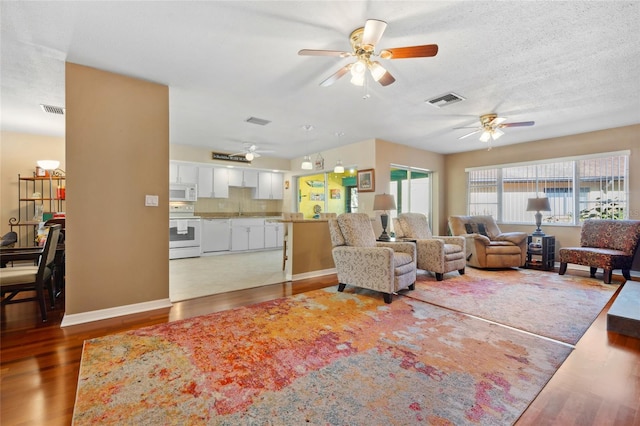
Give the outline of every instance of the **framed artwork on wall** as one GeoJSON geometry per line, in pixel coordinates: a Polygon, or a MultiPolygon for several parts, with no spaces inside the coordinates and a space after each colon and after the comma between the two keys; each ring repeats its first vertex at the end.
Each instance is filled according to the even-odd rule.
{"type": "Polygon", "coordinates": [[[358,170],[357,175],[357,188],[359,192],[371,192],[375,191],[375,178],[374,169],[366,169],[364,170],[358,170]]]}

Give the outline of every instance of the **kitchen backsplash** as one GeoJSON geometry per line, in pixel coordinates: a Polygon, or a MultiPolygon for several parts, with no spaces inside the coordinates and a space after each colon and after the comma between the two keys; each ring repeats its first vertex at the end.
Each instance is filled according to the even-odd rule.
{"type": "Polygon", "coordinates": [[[219,213],[228,213],[230,216],[241,215],[253,216],[262,214],[270,216],[282,213],[283,200],[260,200],[251,198],[255,189],[249,188],[229,187],[229,198],[198,198],[195,207],[196,214],[215,213],[217,217],[219,213]]]}

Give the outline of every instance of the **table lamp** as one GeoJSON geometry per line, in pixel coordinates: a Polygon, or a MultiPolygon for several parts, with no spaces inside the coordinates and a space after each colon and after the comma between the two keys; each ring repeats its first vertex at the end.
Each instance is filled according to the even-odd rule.
{"type": "Polygon", "coordinates": [[[541,231],[540,225],[541,226],[542,215],[539,211],[551,211],[549,200],[547,197],[540,198],[536,197],[537,198],[529,198],[526,211],[536,211],[535,217],[537,229],[531,234],[534,236],[542,236],[546,235],[541,231]]]}
{"type": "Polygon", "coordinates": [[[378,238],[379,240],[384,241],[390,241],[390,236],[387,234],[386,229],[388,225],[388,215],[387,211],[396,209],[395,201],[393,195],[384,193],[386,194],[379,194],[375,195],[374,200],[373,210],[384,211],[381,215],[381,222],[383,230],[382,234],[378,238]]]}

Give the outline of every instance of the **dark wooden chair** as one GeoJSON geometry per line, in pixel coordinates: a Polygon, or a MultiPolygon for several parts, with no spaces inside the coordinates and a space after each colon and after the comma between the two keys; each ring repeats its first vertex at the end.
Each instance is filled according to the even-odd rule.
{"type": "Polygon", "coordinates": [[[50,227],[45,245],[41,252],[37,266],[23,266],[9,267],[0,269],[0,293],[2,297],[1,305],[33,301],[37,301],[39,303],[42,320],[43,322],[47,320],[47,314],[46,301],[44,293],[45,286],[47,287],[51,306],[53,307],[55,303],[55,298],[52,279],[56,250],[60,233],[61,226],[57,224],[50,227]],[[35,291],[35,296],[13,299],[18,293],[26,291],[35,291]]]}

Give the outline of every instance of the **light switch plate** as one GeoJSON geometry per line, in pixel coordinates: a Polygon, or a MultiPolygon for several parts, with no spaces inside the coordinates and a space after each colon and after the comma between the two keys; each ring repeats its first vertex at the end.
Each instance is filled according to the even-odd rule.
{"type": "Polygon", "coordinates": [[[158,205],[159,200],[158,195],[146,195],[145,198],[145,206],[150,206],[157,207],[158,205]]]}

